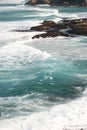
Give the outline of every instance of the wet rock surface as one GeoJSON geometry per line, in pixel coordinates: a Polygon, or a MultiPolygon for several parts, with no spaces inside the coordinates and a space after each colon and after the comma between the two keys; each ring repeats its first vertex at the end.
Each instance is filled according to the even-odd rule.
{"type": "Polygon", "coordinates": [[[74,37],[78,35],[80,35],[87,36],[87,20],[85,17],[84,19],[80,19],[68,20],[62,20],[57,23],[56,23],[53,21],[47,20],[49,21],[43,21],[43,23],[42,23],[38,26],[31,27],[30,29],[22,30],[14,30],[17,32],[26,32],[37,31],[37,35],[36,35],[32,37],[33,39],[36,38],[44,37],[42,38],[51,37],[63,36],[68,37],[74,37]],[[38,32],[43,32],[40,34],[38,34],[38,32]]]}
{"type": "Polygon", "coordinates": [[[43,25],[32,27],[31,30],[34,31],[45,31],[45,33],[39,34],[34,36],[33,38],[37,38],[44,37],[42,38],[50,37],[54,37],[61,36],[70,37],[74,36],[73,37],[77,35],[82,35],[87,36],[87,19],[77,19],[73,20],[65,20],[61,21],[58,23],[56,23],[52,21],[45,21],[41,24],[43,25]],[[73,34],[74,34],[74,35],[71,35],[73,34]]]}
{"type": "Polygon", "coordinates": [[[24,4],[30,5],[43,4],[48,4],[54,6],[54,5],[57,6],[87,6],[87,0],[30,0],[28,1],[24,4]]]}

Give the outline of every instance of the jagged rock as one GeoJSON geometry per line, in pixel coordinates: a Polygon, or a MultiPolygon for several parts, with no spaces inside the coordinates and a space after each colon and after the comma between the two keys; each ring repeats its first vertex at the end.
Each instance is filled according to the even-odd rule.
{"type": "Polygon", "coordinates": [[[55,29],[56,30],[63,29],[67,28],[67,24],[61,21],[59,24],[58,22],[58,24],[53,21],[43,21],[43,23],[41,25],[32,27],[31,28],[30,30],[41,31],[45,31],[54,30],[55,29]]]}
{"type": "Polygon", "coordinates": [[[41,4],[50,4],[50,0],[29,0],[29,1],[24,4],[30,5],[41,4]]]}
{"type": "Polygon", "coordinates": [[[69,30],[68,33],[76,35],[80,35],[87,36],[87,30],[85,29],[71,29],[73,30],[69,30]]]}
{"type": "Polygon", "coordinates": [[[57,23],[56,23],[53,21],[48,20],[50,21],[42,21],[44,22],[40,24],[42,25],[31,27],[31,29],[18,30],[14,30],[14,31],[19,32],[28,32],[35,31],[39,32],[37,31],[43,32],[42,34],[38,34],[32,37],[33,39],[36,38],[44,37],[42,38],[51,37],[63,36],[67,37],[71,36],[69,37],[73,36],[72,34],[78,35],[82,35],[87,36],[87,19],[85,19],[87,18],[83,19],[67,20],[63,20],[57,23]],[[66,31],[61,30],[63,29],[66,31]]]}
{"type": "Polygon", "coordinates": [[[56,27],[56,23],[52,21],[45,21],[39,26],[31,27],[31,30],[41,31],[45,31],[50,29],[56,27]]]}
{"type": "Polygon", "coordinates": [[[30,28],[32,29],[30,30],[37,31],[44,31],[47,33],[39,34],[34,36],[33,39],[35,38],[44,37],[42,38],[50,37],[63,36],[67,37],[71,36],[69,37],[73,36],[70,34],[82,35],[87,36],[87,19],[76,19],[74,20],[63,20],[62,22],[58,23],[56,23],[52,21],[44,21],[42,24],[42,25],[30,28]],[[65,32],[61,31],[61,29],[66,29],[66,30],[65,32]],[[68,29],[70,30],[67,30],[68,29]]]}
{"type": "Polygon", "coordinates": [[[87,6],[87,0],[30,0],[24,4],[30,5],[41,4],[46,4],[58,6],[72,6],[70,5],[79,6],[87,6]]]}
{"type": "Polygon", "coordinates": [[[43,37],[41,38],[52,37],[63,36],[68,37],[71,35],[67,34],[66,34],[62,32],[56,31],[51,31],[41,34],[36,35],[33,37],[32,38],[32,39],[37,38],[43,37]]]}

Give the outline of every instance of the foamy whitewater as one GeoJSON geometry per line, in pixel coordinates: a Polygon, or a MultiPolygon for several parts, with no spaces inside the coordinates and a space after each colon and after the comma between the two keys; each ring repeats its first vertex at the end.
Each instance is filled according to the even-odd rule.
{"type": "Polygon", "coordinates": [[[58,37],[54,38],[46,38],[32,39],[33,36],[39,32],[15,32],[12,30],[21,29],[30,29],[30,27],[35,26],[39,24],[44,20],[53,20],[56,22],[64,18],[70,18],[72,19],[82,17],[87,17],[87,8],[81,7],[51,7],[47,5],[46,6],[42,5],[32,6],[25,6],[23,0],[0,0],[0,130],[63,130],[67,129],[76,130],[79,128],[87,128],[87,37],[83,36],[80,36],[73,38],[58,37]]]}

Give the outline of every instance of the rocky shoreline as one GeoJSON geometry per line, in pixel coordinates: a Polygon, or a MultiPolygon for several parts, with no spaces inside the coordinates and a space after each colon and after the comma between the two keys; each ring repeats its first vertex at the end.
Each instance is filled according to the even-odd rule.
{"type": "Polygon", "coordinates": [[[29,0],[24,4],[28,5],[32,5],[41,4],[47,4],[53,6],[87,6],[87,0],[29,0]]]}
{"type": "Polygon", "coordinates": [[[70,37],[75,37],[79,35],[86,36],[87,36],[87,18],[82,18],[84,19],[78,19],[70,20],[66,19],[68,20],[62,20],[57,23],[53,21],[47,20],[49,21],[44,21],[38,26],[31,27],[30,29],[22,30],[15,30],[13,31],[20,32],[26,32],[37,31],[37,33],[39,32],[43,32],[41,33],[40,33],[32,37],[32,39],[36,38],[40,38],[40,37],[44,38],[49,37],[55,37],[59,36],[70,37]]]}

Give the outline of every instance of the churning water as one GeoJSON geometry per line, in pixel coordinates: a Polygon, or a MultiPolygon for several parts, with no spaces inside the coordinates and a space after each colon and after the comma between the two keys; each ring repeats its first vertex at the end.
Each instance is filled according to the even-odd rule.
{"type": "Polygon", "coordinates": [[[1,0],[0,3],[0,130],[57,130],[61,130],[65,128],[70,125],[87,125],[87,64],[87,37],[80,36],[73,38],[66,38],[62,37],[50,38],[31,39],[38,32],[14,32],[11,30],[20,29],[28,29],[32,26],[38,25],[44,20],[51,20],[58,21],[63,18],[68,18],[66,17],[72,18],[87,17],[87,8],[81,7],[53,7],[40,5],[34,6],[24,6],[23,1],[13,0],[1,0]]]}

